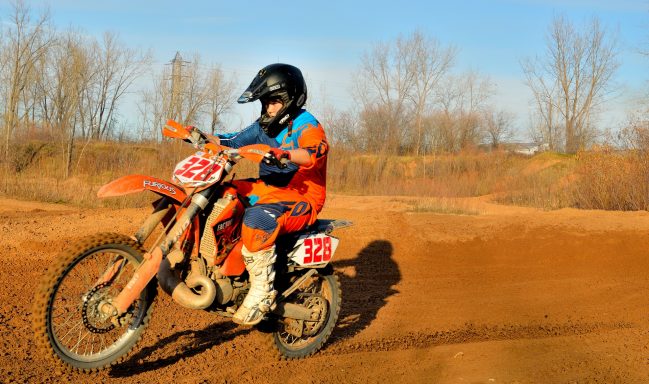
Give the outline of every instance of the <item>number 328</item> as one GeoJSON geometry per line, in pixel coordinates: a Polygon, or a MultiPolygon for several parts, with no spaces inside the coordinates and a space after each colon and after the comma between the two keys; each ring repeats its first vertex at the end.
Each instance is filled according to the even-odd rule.
{"type": "Polygon", "coordinates": [[[328,262],[331,258],[332,252],[332,239],[328,236],[324,236],[320,237],[309,237],[304,240],[304,250],[305,252],[303,262],[305,264],[328,262]]]}

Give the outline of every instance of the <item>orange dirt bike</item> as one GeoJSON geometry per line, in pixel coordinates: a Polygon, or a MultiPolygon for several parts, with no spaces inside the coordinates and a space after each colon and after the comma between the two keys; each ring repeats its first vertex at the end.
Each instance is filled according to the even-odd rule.
{"type": "MultiPolygon", "coordinates": [[[[101,187],[98,197],[117,196],[148,190],[161,196],[152,213],[132,237],[111,233],[101,233],[79,240],[57,257],[49,267],[35,295],[33,317],[36,344],[43,353],[55,361],[76,369],[88,371],[104,368],[123,360],[140,339],[150,319],[158,285],[178,303],[186,308],[206,310],[231,318],[250,288],[241,252],[240,232],[243,213],[249,203],[226,178],[238,161],[243,158],[257,162],[266,161],[283,168],[287,164],[267,154],[270,147],[261,144],[232,149],[211,143],[201,131],[169,121],[163,129],[163,135],[192,142],[199,151],[178,163],[173,174],[176,184],[152,177],[137,175],[125,176],[101,187]],[[147,252],[144,243],[161,223],[165,228],[147,252]]],[[[276,243],[277,256],[275,287],[278,291],[276,304],[261,323],[274,340],[274,345],[284,358],[297,359],[311,355],[321,348],[333,331],[341,309],[341,290],[339,280],[330,264],[338,243],[330,234],[334,229],[350,225],[347,221],[318,220],[304,231],[280,236],[276,243]]]]}

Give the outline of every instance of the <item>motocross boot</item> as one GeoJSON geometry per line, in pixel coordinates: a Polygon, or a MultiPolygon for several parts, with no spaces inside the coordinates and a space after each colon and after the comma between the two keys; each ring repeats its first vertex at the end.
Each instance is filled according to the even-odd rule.
{"type": "Polygon", "coordinates": [[[251,287],[241,306],[237,310],[233,316],[233,321],[238,324],[245,325],[254,325],[259,323],[263,319],[264,314],[271,310],[273,306],[277,291],[273,289],[273,284],[275,276],[274,263],[276,259],[275,246],[261,251],[251,252],[243,245],[242,250],[245,265],[248,272],[251,287]]]}

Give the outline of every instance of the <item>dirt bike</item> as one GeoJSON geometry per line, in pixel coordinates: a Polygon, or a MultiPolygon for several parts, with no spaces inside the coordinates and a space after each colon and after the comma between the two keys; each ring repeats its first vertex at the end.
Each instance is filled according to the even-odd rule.
{"type": "MultiPolygon", "coordinates": [[[[132,237],[113,233],[99,233],[76,242],[57,257],[49,267],[36,292],[33,307],[33,325],[36,343],[41,352],[63,366],[85,371],[102,369],[124,360],[140,339],[151,317],[158,285],[183,307],[209,311],[231,318],[249,290],[249,281],[241,253],[241,223],[244,210],[250,205],[246,197],[237,193],[236,186],[225,179],[240,159],[274,164],[282,169],[287,161],[268,154],[270,147],[260,144],[231,149],[209,141],[209,137],[193,127],[186,127],[169,120],[163,129],[163,136],[191,142],[199,151],[179,162],[173,173],[174,183],[144,175],[129,175],[106,184],[98,192],[99,197],[117,196],[149,190],[160,196],[152,213],[132,237]],[[146,252],[144,245],[161,223],[164,229],[146,252]]],[[[352,224],[343,220],[318,220],[304,231],[280,236],[276,243],[277,256],[275,287],[278,292],[276,303],[261,324],[273,339],[280,356],[289,359],[300,359],[316,353],[329,338],[336,324],[341,306],[341,283],[330,265],[339,241],[330,234],[335,229],[352,224]]]]}

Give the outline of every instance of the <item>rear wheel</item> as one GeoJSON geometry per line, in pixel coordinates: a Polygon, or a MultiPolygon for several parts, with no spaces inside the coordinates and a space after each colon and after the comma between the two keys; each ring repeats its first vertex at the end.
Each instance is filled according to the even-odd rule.
{"type": "Polygon", "coordinates": [[[329,338],[334,329],[339,315],[342,301],[339,278],[333,274],[329,275],[316,275],[306,282],[287,299],[287,301],[304,306],[318,313],[318,318],[313,320],[298,320],[286,318],[278,322],[277,327],[272,334],[273,345],[279,352],[282,357],[289,359],[300,359],[310,356],[319,350],[329,338]]]}
{"type": "Polygon", "coordinates": [[[153,309],[152,303],[157,289],[154,284],[150,284],[123,316],[116,321],[105,315],[99,310],[102,305],[111,301],[126,285],[141,262],[144,251],[134,240],[119,234],[104,233],[92,236],[81,240],[57,257],[50,266],[35,295],[33,314],[33,324],[36,342],[40,351],[58,363],[80,370],[94,370],[104,368],[123,359],[136,344],[147,324],[153,309]]]}

